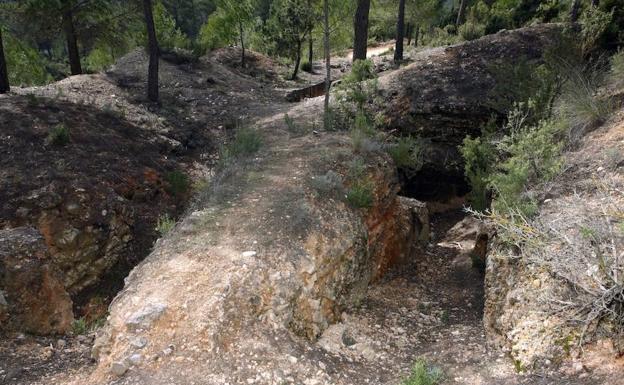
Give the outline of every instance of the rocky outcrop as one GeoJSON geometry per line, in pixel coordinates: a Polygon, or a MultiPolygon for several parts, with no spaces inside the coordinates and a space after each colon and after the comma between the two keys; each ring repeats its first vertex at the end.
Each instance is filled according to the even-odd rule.
{"type": "Polygon", "coordinates": [[[565,172],[549,185],[547,190],[534,188],[531,192],[540,202],[540,212],[521,227],[509,229],[509,223],[502,227],[488,250],[486,276],[486,296],[484,323],[487,336],[491,344],[508,352],[514,360],[518,368],[527,369],[555,365],[571,357],[582,356],[579,346],[585,345],[584,352],[598,347],[604,351],[602,361],[607,361],[622,352],[623,340],[618,321],[610,315],[621,314],[621,300],[607,300],[609,291],[618,292],[622,284],[619,272],[624,267],[620,252],[624,246],[624,232],[615,228],[621,221],[624,204],[624,173],[622,158],[624,151],[624,124],[621,111],[608,124],[584,138],[578,149],[567,154],[565,172]],[[514,238],[527,237],[516,246],[509,246],[507,231],[516,231],[514,238]],[[604,343],[596,344],[602,338],[604,343]]]}
{"type": "Polygon", "coordinates": [[[559,27],[551,24],[509,31],[504,31],[476,40],[452,46],[428,50],[416,56],[413,63],[379,79],[383,103],[381,111],[386,116],[386,130],[422,137],[425,141],[424,167],[414,176],[409,178],[405,186],[405,194],[425,200],[439,200],[444,201],[467,192],[463,171],[463,161],[457,149],[467,135],[480,136],[482,126],[492,118],[499,118],[505,114],[506,98],[496,90],[497,81],[513,82],[506,73],[501,80],[501,72],[506,66],[510,67],[521,60],[535,61],[541,59],[544,50],[555,42],[559,27]]]}
{"type": "MultiPolygon", "coordinates": [[[[29,303],[30,310],[19,314],[20,322],[3,323],[0,327],[42,334],[66,331],[71,314],[71,300],[67,311],[68,294],[74,300],[84,300],[82,293],[97,286],[103,277],[117,267],[122,274],[145,255],[156,236],[154,225],[163,212],[173,212],[176,203],[182,201],[181,196],[172,196],[165,176],[176,166],[161,156],[161,148],[152,142],[149,134],[116,114],[102,112],[85,106],[49,99],[12,95],[4,97],[0,106],[0,123],[3,128],[0,149],[6,155],[0,161],[0,227],[24,234],[22,228],[30,228],[38,234],[36,243],[24,241],[24,246],[36,244],[39,254],[46,256],[45,261],[32,257],[22,281],[10,281],[11,285],[23,284],[23,288],[11,286],[12,293],[19,293],[20,300],[29,303]],[[45,295],[54,300],[51,304],[42,299],[42,293],[28,284],[43,277],[45,295]],[[69,137],[65,142],[53,140],[55,130],[65,131],[69,137]],[[65,306],[58,306],[58,315],[49,307],[60,302],[61,298],[65,306]]],[[[24,266],[19,258],[8,257],[2,262],[6,272],[19,271],[24,266]]],[[[109,277],[106,288],[121,286],[122,277],[109,277]]],[[[112,294],[106,289],[98,293],[102,298],[112,294]]],[[[6,293],[14,302],[15,294],[6,293]]],[[[29,256],[31,248],[23,250],[29,256]]]]}
{"type": "Polygon", "coordinates": [[[62,282],[62,276],[54,264],[46,247],[42,236],[36,229],[22,227],[8,230],[0,230],[0,328],[5,330],[15,328],[30,332],[46,334],[68,332],[73,321],[72,302],[62,282]]]}
{"type": "MultiPolygon", "coordinates": [[[[112,303],[107,324],[97,338],[93,352],[99,363],[93,381],[123,375],[130,381],[145,380],[152,367],[163,362],[196,363],[183,376],[188,382],[204,376],[204,381],[235,383],[245,376],[259,376],[260,368],[251,369],[244,364],[249,356],[262,355],[267,371],[286,357],[281,352],[298,350],[298,339],[315,340],[331,324],[338,321],[346,308],[361,301],[370,283],[394,263],[416,256],[412,241],[426,241],[428,234],[428,218],[424,204],[398,196],[399,184],[392,162],[383,154],[370,154],[362,177],[371,183],[373,202],[369,209],[351,207],[341,192],[318,192],[310,181],[330,170],[341,173],[346,183],[337,190],[349,188],[348,163],[354,156],[347,138],[333,134],[282,140],[287,129],[280,117],[265,122],[265,142],[272,146],[226,180],[228,191],[214,191],[164,239],[158,242],[154,252],[129,275],[124,289],[112,303]],[[245,184],[251,177],[254,184],[245,184]]],[[[157,374],[149,377],[153,383],[161,383],[172,371],[160,369],[157,374]]],[[[301,111],[290,111],[295,116],[300,117],[301,111]]]]}

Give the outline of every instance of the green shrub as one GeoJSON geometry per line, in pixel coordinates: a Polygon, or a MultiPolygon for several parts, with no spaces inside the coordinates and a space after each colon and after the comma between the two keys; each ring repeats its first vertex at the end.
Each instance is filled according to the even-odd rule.
{"type": "Polygon", "coordinates": [[[157,219],[157,223],[155,229],[162,236],[164,236],[170,232],[174,227],[176,222],[167,214],[163,214],[157,219]]]}
{"type": "Polygon", "coordinates": [[[404,168],[417,171],[421,169],[423,165],[424,147],[422,141],[416,138],[410,137],[403,137],[398,139],[396,143],[388,147],[387,150],[394,161],[397,167],[404,168]]]}
{"type": "Polygon", "coordinates": [[[472,208],[477,211],[483,211],[487,209],[489,205],[488,199],[489,191],[489,178],[496,160],[496,149],[492,143],[490,135],[484,132],[483,137],[473,139],[469,136],[464,139],[463,145],[459,148],[465,163],[465,175],[471,187],[471,191],[469,194],[469,201],[472,208]]]}
{"type": "Polygon", "coordinates": [[[610,80],[616,87],[620,87],[624,86],[624,50],[620,50],[620,51],[612,56],[610,62],[611,66],[610,67],[610,80]]]}
{"type": "Polygon", "coordinates": [[[220,151],[220,162],[224,165],[235,159],[251,155],[257,152],[262,145],[262,140],[258,131],[250,128],[241,128],[236,133],[232,141],[227,145],[222,147],[220,151]]]}
{"type": "Polygon", "coordinates": [[[366,180],[364,181],[358,181],[347,191],[346,198],[349,203],[354,207],[359,208],[369,208],[372,206],[374,199],[374,187],[371,181],[366,180]]]}
{"type": "Polygon", "coordinates": [[[180,171],[176,170],[165,174],[165,180],[168,185],[167,190],[171,195],[176,196],[181,196],[189,190],[190,186],[190,181],[188,176],[184,173],[180,171]]]}
{"type": "Polygon", "coordinates": [[[369,154],[377,152],[382,150],[382,145],[377,141],[371,135],[367,133],[363,130],[357,129],[353,129],[350,136],[351,136],[353,148],[355,153],[360,154],[369,154]]]}
{"type": "Polygon", "coordinates": [[[336,98],[337,102],[337,107],[334,112],[342,115],[341,118],[346,122],[345,126],[349,128],[354,127],[358,128],[371,127],[371,123],[374,119],[370,106],[374,100],[377,94],[377,75],[375,71],[373,62],[369,60],[356,60],[353,64],[351,72],[341,80],[341,82],[336,86],[337,90],[336,98]]]}
{"type": "Polygon", "coordinates": [[[459,27],[459,36],[464,40],[468,41],[475,40],[485,35],[485,25],[469,21],[459,27]]]}
{"type": "Polygon", "coordinates": [[[88,72],[97,72],[102,71],[106,69],[114,63],[114,59],[110,52],[110,47],[96,47],[90,51],[88,55],[84,60],[85,67],[88,72]]]}
{"type": "Polygon", "coordinates": [[[88,325],[86,320],[83,316],[81,318],[73,320],[72,323],[72,333],[75,335],[83,335],[87,333],[88,331],[88,325]]]}
{"type": "Polygon", "coordinates": [[[441,369],[436,367],[430,367],[424,359],[417,360],[412,369],[411,373],[409,377],[403,380],[402,385],[436,385],[441,383],[444,379],[444,375],[441,369]]]}
{"type": "Polygon", "coordinates": [[[613,100],[600,94],[599,90],[604,81],[604,69],[598,66],[593,66],[588,68],[560,63],[567,77],[567,81],[563,84],[561,94],[557,101],[555,111],[558,117],[568,122],[571,129],[571,142],[575,141],[590,128],[592,128],[604,122],[612,112],[615,107],[613,100]]]}
{"type": "Polygon", "coordinates": [[[497,195],[493,205],[496,210],[505,213],[517,210],[526,216],[533,216],[537,210],[537,202],[525,193],[532,185],[549,180],[559,172],[563,163],[561,155],[564,143],[562,139],[567,128],[564,122],[557,120],[546,120],[533,127],[524,127],[520,131],[511,133],[505,137],[499,146],[499,151],[507,156],[501,163],[490,179],[491,184],[497,195]]]}
{"type": "Polygon", "coordinates": [[[12,86],[22,86],[43,85],[54,80],[46,68],[46,62],[36,49],[15,37],[7,31],[3,29],[3,36],[5,47],[5,56],[8,69],[9,81],[12,86]]]}
{"type": "Polygon", "coordinates": [[[339,174],[332,170],[330,170],[324,175],[317,176],[312,179],[312,185],[318,192],[326,194],[329,193],[339,193],[343,188],[343,178],[339,174]]]}
{"type": "Polygon", "coordinates": [[[59,124],[50,130],[48,137],[48,142],[54,145],[60,146],[64,146],[70,142],[70,136],[69,129],[63,124],[59,124]]]}
{"type": "Polygon", "coordinates": [[[176,22],[174,18],[167,10],[161,1],[157,1],[154,5],[154,21],[159,47],[164,50],[170,51],[176,48],[189,48],[191,45],[189,38],[176,26],[176,22]]]}
{"type": "Polygon", "coordinates": [[[285,114],[284,115],[284,120],[287,126],[289,132],[296,133],[297,133],[301,130],[299,128],[292,117],[290,117],[287,113],[285,114]]]}
{"type": "Polygon", "coordinates": [[[349,178],[353,180],[360,180],[365,176],[366,172],[366,165],[362,157],[357,156],[350,161],[348,167],[349,178]]]}

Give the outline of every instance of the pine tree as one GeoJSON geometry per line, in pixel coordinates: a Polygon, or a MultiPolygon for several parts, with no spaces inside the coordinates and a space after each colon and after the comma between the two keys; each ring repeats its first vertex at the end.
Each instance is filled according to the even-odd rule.
{"type": "Polygon", "coordinates": [[[404,38],[405,18],[405,0],[399,0],[399,6],[397,20],[397,28],[395,49],[394,58],[395,63],[398,63],[403,60],[403,42],[404,38]]]}
{"type": "Polygon", "coordinates": [[[148,40],[149,59],[148,78],[148,85],[147,89],[148,99],[153,102],[159,102],[159,84],[158,86],[159,78],[158,70],[159,64],[159,50],[154,23],[152,1],[150,0],[143,0],[143,7],[148,40]]]}
{"type": "Polygon", "coordinates": [[[2,36],[2,28],[0,25],[0,94],[8,92],[10,88],[8,76],[8,71],[5,57],[4,52],[2,36]]]}
{"type": "Polygon", "coordinates": [[[353,57],[353,61],[358,60],[365,60],[367,57],[368,33],[369,16],[370,6],[370,0],[358,0],[357,7],[354,19],[354,34],[353,57]]]}

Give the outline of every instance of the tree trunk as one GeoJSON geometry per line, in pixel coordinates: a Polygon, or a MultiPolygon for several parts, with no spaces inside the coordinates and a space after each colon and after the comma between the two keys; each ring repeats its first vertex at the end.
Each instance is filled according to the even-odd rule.
{"type": "Polygon", "coordinates": [[[419,42],[420,34],[420,27],[418,24],[415,29],[414,44],[415,47],[417,47],[419,42]]]}
{"type": "Polygon", "coordinates": [[[298,72],[300,65],[301,59],[301,55],[302,41],[298,41],[297,43],[297,47],[295,61],[294,70],[292,75],[291,80],[293,80],[297,79],[298,72]]]}
{"type": "Polygon", "coordinates": [[[159,98],[159,75],[158,71],[159,61],[159,50],[153,17],[153,9],[151,0],[143,0],[144,14],[148,38],[149,59],[148,78],[148,99],[153,102],[158,102],[159,98]]]}
{"type": "Polygon", "coordinates": [[[310,73],[314,74],[313,61],[314,58],[313,53],[313,42],[312,31],[310,31],[309,36],[308,56],[308,60],[310,67],[310,73]]]}
{"type": "Polygon", "coordinates": [[[369,20],[370,0],[358,0],[358,3],[354,19],[354,38],[353,57],[353,61],[358,60],[365,60],[367,57],[368,25],[369,20]]]}
{"type": "MultiPolygon", "coordinates": [[[[309,43],[308,50],[308,60],[310,67],[310,73],[314,73],[313,64],[313,48],[314,50],[313,43],[313,31],[314,25],[310,25],[309,35],[308,38],[309,38],[308,45],[309,43]]],[[[308,0],[308,3],[307,1],[309,12],[312,12],[312,0],[308,0]]]]}
{"type": "Polygon", "coordinates": [[[324,126],[325,130],[331,129],[331,125],[329,113],[330,90],[331,84],[331,69],[330,46],[330,37],[329,14],[329,0],[324,0],[324,6],[323,4],[324,13],[324,51],[326,72],[325,85],[324,110],[324,126]]]}
{"type": "Polygon", "coordinates": [[[403,59],[403,45],[404,41],[405,17],[405,0],[399,0],[399,5],[397,21],[396,42],[395,50],[394,55],[394,59],[395,63],[400,63],[403,59]]]}
{"type": "Polygon", "coordinates": [[[71,74],[74,75],[82,74],[82,70],[81,66],[76,34],[73,20],[73,16],[70,4],[67,2],[63,11],[62,20],[63,28],[66,38],[69,59],[71,74]]]}
{"type": "Polygon", "coordinates": [[[244,34],[244,30],[243,26],[242,21],[239,21],[239,31],[241,47],[242,51],[241,56],[241,64],[242,68],[245,68],[245,53],[244,34]]]}
{"type": "Polygon", "coordinates": [[[460,3],[456,22],[456,26],[458,26],[458,27],[462,24],[464,20],[464,16],[466,4],[466,0],[461,0],[460,3]]]}
{"type": "Polygon", "coordinates": [[[573,23],[578,21],[580,8],[580,0],[574,0],[572,4],[571,10],[570,13],[570,19],[573,23]]]}
{"type": "Polygon", "coordinates": [[[7,66],[5,58],[2,37],[2,28],[0,25],[0,94],[10,91],[10,87],[9,83],[7,66]]]}
{"type": "Polygon", "coordinates": [[[407,45],[408,47],[411,45],[412,39],[412,35],[413,33],[412,28],[412,24],[408,22],[406,25],[406,31],[407,45]]]}

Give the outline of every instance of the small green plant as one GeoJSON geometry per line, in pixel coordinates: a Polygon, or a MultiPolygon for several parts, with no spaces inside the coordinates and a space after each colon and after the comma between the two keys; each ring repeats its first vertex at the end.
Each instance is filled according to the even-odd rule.
{"type": "Polygon", "coordinates": [[[459,27],[459,36],[464,40],[468,41],[475,40],[481,37],[485,34],[485,25],[469,21],[459,27]]]}
{"type": "Polygon", "coordinates": [[[312,180],[312,184],[315,189],[320,193],[324,193],[325,194],[335,192],[340,192],[343,187],[343,178],[339,174],[332,170],[330,170],[324,175],[317,176],[312,180]]]}
{"type": "Polygon", "coordinates": [[[444,324],[449,324],[450,320],[450,314],[448,310],[443,310],[443,311],[440,317],[440,321],[444,324]]]}
{"type": "Polygon", "coordinates": [[[165,180],[168,186],[167,190],[171,195],[176,196],[181,196],[187,192],[190,188],[190,184],[189,177],[184,173],[180,171],[176,170],[165,174],[165,180]]]}
{"type": "Polygon", "coordinates": [[[250,128],[241,128],[236,133],[232,141],[227,145],[222,147],[220,151],[220,161],[222,165],[226,165],[233,160],[256,153],[262,147],[262,140],[258,131],[250,128]]]}
{"type": "Polygon", "coordinates": [[[300,130],[299,126],[296,123],[292,117],[290,117],[287,113],[285,114],[284,115],[284,120],[287,126],[289,132],[294,133],[298,133],[300,130]]]}
{"type": "Polygon", "coordinates": [[[611,66],[610,71],[610,82],[614,84],[616,87],[620,87],[624,86],[624,50],[620,50],[615,54],[611,58],[610,62],[611,66]]]}
{"type": "Polygon", "coordinates": [[[358,154],[368,154],[377,152],[382,150],[382,145],[374,139],[375,138],[366,133],[364,130],[355,129],[351,131],[351,136],[353,148],[354,152],[358,154]]]}
{"type": "Polygon", "coordinates": [[[348,173],[350,179],[355,180],[359,180],[363,178],[366,172],[366,164],[362,157],[357,156],[350,161],[348,165],[348,173]]]}
{"type": "Polygon", "coordinates": [[[165,236],[167,234],[172,230],[175,225],[175,221],[167,214],[163,214],[158,218],[157,223],[155,229],[161,236],[165,236]]]}
{"type": "Polygon", "coordinates": [[[421,169],[423,165],[424,147],[421,140],[411,137],[403,137],[398,139],[396,143],[388,147],[387,150],[390,155],[393,159],[397,167],[411,169],[409,170],[417,171],[421,169]]]}
{"type": "Polygon", "coordinates": [[[528,188],[532,185],[550,180],[558,174],[563,164],[561,154],[564,143],[562,137],[566,127],[563,122],[555,120],[546,120],[533,127],[521,127],[518,131],[506,136],[499,146],[499,151],[508,157],[499,163],[498,169],[491,176],[490,181],[496,195],[493,205],[496,210],[503,213],[519,210],[522,214],[529,217],[535,214],[537,210],[537,202],[530,196],[525,194],[528,188]]]}
{"type": "Polygon", "coordinates": [[[374,200],[374,188],[372,182],[367,180],[365,181],[358,181],[347,191],[346,198],[349,203],[353,206],[357,208],[371,208],[374,200]]]}
{"type": "Polygon", "coordinates": [[[526,371],[526,369],[524,365],[521,360],[515,359],[514,358],[513,362],[515,370],[518,373],[522,373],[526,371]]]}
{"type": "Polygon", "coordinates": [[[72,322],[72,333],[75,335],[83,335],[87,333],[88,331],[88,326],[86,318],[82,317],[73,321],[72,322]]]}
{"type": "Polygon", "coordinates": [[[402,385],[436,385],[441,383],[444,378],[444,374],[440,368],[436,367],[432,367],[422,358],[417,360],[413,366],[410,374],[407,378],[403,380],[402,385]]]}
{"type": "Polygon", "coordinates": [[[580,233],[582,237],[588,240],[590,240],[595,239],[596,235],[596,230],[586,226],[581,226],[579,230],[580,233]]]}
{"type": "Polygon", "coordinates": [[[60,146],[64,146],[70,142],[70,136],[69,129],[63,124],[59,124],[50,130],[48,137],[48,142],[54,145],[60,146]]]}
{"type": "Polygon", "coordinates": [[[621,166],[624,162],[624,151],[617,147],[613,147],[608,149],[607,149],[605,154],[606,156],[606,166],[611,169],[616,169],[621,166]]]}

